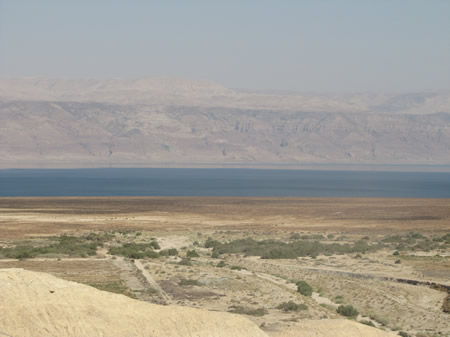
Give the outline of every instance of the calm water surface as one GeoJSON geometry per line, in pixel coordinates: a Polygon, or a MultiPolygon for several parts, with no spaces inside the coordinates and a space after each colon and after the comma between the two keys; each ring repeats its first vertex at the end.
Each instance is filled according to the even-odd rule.
{"type": "Polygon", "coordinates": [[[450,198],[450,173],[392,172],[338,171],[236,169],[173,169],[151,168],[128,168],[126,169],[58,169],[0,170],[0,196],[8,197],[21,196],[273,196],[324,197],[400,197],[423,198],[450,198]]]}

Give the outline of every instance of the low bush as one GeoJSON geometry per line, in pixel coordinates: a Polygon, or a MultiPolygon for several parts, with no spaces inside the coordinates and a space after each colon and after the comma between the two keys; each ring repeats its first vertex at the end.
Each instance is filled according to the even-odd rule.
{"type": "Polygon", "coordinates": [[[334,302],[338,304],[342,304],[344,301],[344,300],[343,296],[339,295],[337,297],[336,295],[334,302]]]}
{"type": "Polygon", "coordinates": [[[284,302],[277,306],[276,308],[286,312],[293,311],[297,312],[302,310],[306,310],[309,308],[304,304],[298,304],[292,301],[287,301],[289,302],[284,302]]]}
{"type": "Polygon", "coordinates": [[[215,266],[220,268],[225,267],[225,265],[226,265],[224,261],[221,261],[215,266]]]}
{"type": "Polygon", "coordinates": [[[164,249],[159,252],[160,255],[163,256],[178,256],[178,250],[175,248],[172,248],[168,249],[164,249]]]}
{"type": "Polygon", "coordinates": [[[191,258],[195,258],[200,256],[196,250],[189,250],[191,251],[187,251],[186,256],[186,257],[191,258]]]}
{"type": "Polygon", "coordinates": [[[213,251],[211,255],[212,258],[219,258],[219,255],[217,251],[213,251]]]}
{"type": "Polygon", "coordinates": [[[261,307],[256,309],[244,307],[242,306],[232,306],[228,311],[233,313],[249,315],[256,316],[264,316],[266,313],[267,315],[267,310],[265,308],[261,307]]]}
{"type": "Polygon", "coordinates": [[[212,239],[213,238],[209,237],[208,238],[205,242],[204,247],[207,248],[215,248],[220,246],[223,244],[220,241],[212,239]]]}
{"type": "Polygon", "coordinates": [[[311,296],[313,291],[312,287],[306,282],[304,281],[298,281],[297,283],[296,281],[297,288],[297,292],[298,292],[305,296],[311,296]]]}
{"type": "Polygon", "coordinates": [[[340,305],[337,309],[337,313],[339,313],[341,315],[348,317],[354,317],[358,316],[359,313],[358,310],[351,305],[340,305]]]}
{"type": "Polygon", "coordinates": [[[187,266],[192,266],[192,262],[191,262],[190,258],[184,258],[177,264],[187,266]]]}
{"type": "Polygon", "coordinates": [[[157,252],[153,251],[153,247],[152,244],[140,243],[125,243],[120,246],[112,247],[108,251],[109,254],[122,256],[133,259],[142,259],[147,257],[150,258],[159,258],[160,255],[157,252]]]}
{"type": "Polygon", "coordinates": [[[150,244],[151,247],[155,249],[161,249],[161,248],[157,241],[151,241],[150,244]]]}

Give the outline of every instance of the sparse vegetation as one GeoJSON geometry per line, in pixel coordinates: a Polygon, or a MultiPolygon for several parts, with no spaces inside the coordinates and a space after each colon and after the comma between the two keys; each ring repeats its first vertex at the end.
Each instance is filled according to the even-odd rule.
{"type": "Polygon", "coordinates": [[[381,244],[370,245],[367,241],[360,240],[352,244],[337,244],[339,243],[325,244],[316,240],[325,238],[321,235],[312,235],[310,236],[301,236],[302,240],[297,241],[285,242],[271,239],[258,241],[251,238],[234,240],[227,243],[222,243],[216,240],[208,239],[205,244],[205,248],[213,248],[213,252],[220,254],[226,253],[243,254],[249,256],[259,256],[264,259],[292,259],[307,256],[316,257],[322,254],[327,255],[353,253],[364,253],[382,248],[381,244]]]}
{"type": "Polygon", "coordinates": [[[360,321],[359,322],[359,323],[367,325],[372,327],[376,327],[374,323],[372,321],[368,320],[362,320],[360,321]]]}
{"type": "Polygon", "coordinates": [[[117,255],[122,256],[133,259],[142,259],[147,257],[150,258],[158,258],[161,256],[157,252],[153,251],[153,245],[144,243],[137,243],[131,242],[133,243],[125,243],[119,246],[109,248],[108,253],[112,255],[117,255]]]}
{"type": "Polygon", "coordinates": [[[197,280],[190,279],[186,279],[182,278],[178,283],[178,285],[183,286],[199,286],[202,284],[197,280]]]}
{"type": "Polygon", "coordinates": [[[101,282],[93,283],[87,283],[88,285],[103,291],[106,291],[119,294],[125,295],[132,298],[136,298],[124,284],[123,282],[118,282],[114,281],[114,282],[106,282],[99,283],[101,282]]]}
{"type": "Polygon", "coordinates": [[[93,233],[85,236],[72,236],[62,235],[58,237],[54,237],[50,238],[50,241],[56,241],[55,243],[47,244],[34,244],[36,245],[29,244],[15,245],[17,246],[6,248],[0,248],[0,257],[23,259],[34,258],[38,256],[53,255],[66,255],[75,257],[84,257],[96,255],[97,248],[103,246],[104,238],[93,233]]]}

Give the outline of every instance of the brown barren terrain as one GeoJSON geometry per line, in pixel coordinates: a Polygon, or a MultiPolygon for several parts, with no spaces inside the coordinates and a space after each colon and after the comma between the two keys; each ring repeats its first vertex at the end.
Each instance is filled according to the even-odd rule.
{"type": "Polygon", "coordinates": [[[18,268],[51,274],[65,280],[77,282],[151,303],[181,306],[219,312],[231,312],[245,316],[270,336],[325,336],[321,321],[337,328],[336,333],[373,336],[405,331],[411,336],[433,337],[450,335],[449,311],[450,307],[450,199],[307,198],[106,197],[72,198],[0,198],[0,268],[18,268]],[[269,256],[264,259],[262,254],[272,253],[284,245],[293,245],[298,248],[314,245],[316,252],[291,256],[269,256]],[[337,311],[339,305],[351,305],[360,313],[347,323],[337,311]],[[267,247],[260,253],[247,254],[247,245],[259,245],[265,242],[275,242],[276,248],[267,247]],[[313,287],[311,296],[298,292],[296,282],[301,280],[313,287]],[[157,243],[148,255],[132,255],[133,250],[157,243]],[[327,251],[324,247],[350,247],[354,250],[327,251]],[[214,240],[222,249],[235,247],[243,250],[227,251],[214,248],[214,240]],[[284,310],[282,306],[289,303],[299,308],[284,310]],[[172,255],[162,253],[171,249],[177,251],[172,255]],[[54,249],[39,251],[44,246],[54,249]],[[95,245],[93,252],[87,247],[95,245]]]}
{"type": "Polygon", "coordinates": [[[72,198],[0,198],[0,238],[18,238],[39,235],[48,235],[82,231],[99,230],[105,231],[120,228],[155,231],[209,229],[273,231],[329,231],[383,234],[417,230],[429,232],[442,232],[450,230],[450,199],[394,199],[372,198],[246,198],[208,197],[112,197],[72,198]]]}

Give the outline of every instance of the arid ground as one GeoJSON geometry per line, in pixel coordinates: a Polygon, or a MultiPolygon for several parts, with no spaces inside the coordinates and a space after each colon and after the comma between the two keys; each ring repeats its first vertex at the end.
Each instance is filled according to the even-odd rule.
{"type": "Polygon", "coordinates": [[[246,315],[272,336],[294,327],[305,319],[343,318],[336,310],[340,305],[350,305],[359,312],[350,318],[389,331],[406,333],[412,336],[445,336],[450,334],[450,322],[448,290],[450,286],[450,199],[242,198],[122,198],[0,198],[0,268],[16,267],[45,272],[64,278],[153,303],[174,304],[217,311],[228,311],[246,315]],[[303,280],[312,287],[312,294],[302,294],[295,284],[303,280]]]}

